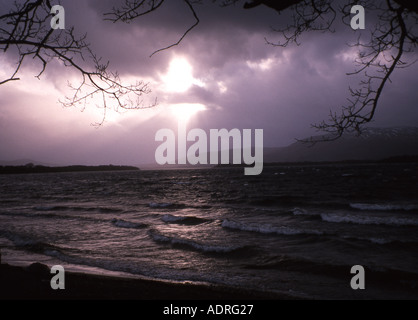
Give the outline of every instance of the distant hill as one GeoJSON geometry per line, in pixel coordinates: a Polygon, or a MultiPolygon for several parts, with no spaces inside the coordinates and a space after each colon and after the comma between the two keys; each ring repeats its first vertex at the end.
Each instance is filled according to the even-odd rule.
{"type": "MultiPolygon", "coordinates": [[[[272,148],[264,148],[264,163],[311,162],[366,161],[376,161],[386,159],[393,162],[402,161],[416,161],[418,154],[418,127],[396,127],[394,128],[367,128],[359,137],[355,134],[347,134],[335,141],[318,143],[312,146],[310,143],[296,142],[286,147],[272,148]]],[[[26,159],[12,161],[0,161],[0,166],[25,166],[20,171],[28,171],[26,164],[32,164],[37,167],[54,167],[54,165],[50,165],[26,159]]],[[[141,164],[141,169],[157,169],[204,168],[211,167],[211,164],[205,165],[167,165],[161,166],[156,163],[141,164]]],[[[74,167],[70,169],[52,169],[55,170],[68,170],[75,171],[74,167]]],[[[230,162],[232,162],[232,150],[230,150],[230,162]]],[[[207,158],[209,164],[209,154],[205,154],[207,158]]],[[[86,168],[80,168],[80,171],[85,171],[86,168]]],[[[47,170],[38,168],[38,171],[47,170]]],[[[220,152],[218,156],[220,160],[220,152]]]]}
{"type": "MultiPolygon", "coordinates": [[[[337,140],[326,142],[319,142],[313,145],[309,143],[297,142],[285,147],[273,148],[264,148],[264,154],[263,156],[264,164],[273,163],[327,162],[356,161],[378,161],[385,160],[395,162],[415,162],[418,157],[418,128],[414,127],[399,127],[395,128],[369,128],[364,130],[360,136],[356,134],[346,134],[337,140]]],[[[146,168],[161,169],[190,168],[197,168],[200,166],[184,165],[171,165],[159,166],[156,164],[151,164],[146,168]]],[[[233,154],[232,148],[229,151],[229,160],[232,164],[233,154]]],[[[204,156],[210,164],[210,153],[205,153],[204,156]]],[[[217,158],[220,164],[220,151],[217,158]]],[[[310,138],[302,139],[308,141],[310,138]]]]}
{"type": "Polygon", "coordinates": [[[296,142],[286,147],[278,148],[266,148],[264,151],[264,162],[310,162],[333,161],[358,160],[377,160],[396,157],[418,155],[418,128],[412,127],[405,127],[401,128],[368,128],[359,137],[355,134],[347,134],[335,141],[318,143],[313,146],[307,143],[300,142],[296,142]]]}

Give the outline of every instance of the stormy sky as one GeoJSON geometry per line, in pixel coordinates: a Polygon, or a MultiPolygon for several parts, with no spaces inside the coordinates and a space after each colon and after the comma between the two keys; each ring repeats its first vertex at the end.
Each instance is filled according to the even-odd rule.
{"type": "MultiPolygon", "coordinates": [[[[154,152],[159,143],[155,141],[155,133],[162,128],[177,129],[177,120],[188,118],[188,128],[215,129],[264,129],[264,146],[271,147],[286,146],[294,141],[315,134],[310,125],[326,119],[330,110],[338,111],[347,102],[349,85],[355,86],[360,78],[345,75],[355,70],[356,49],[346,45],[356,40],[358,33],[340,21],[335,22],[335,33],[308,32],[300,38],[301,46],[275,47],[267,44],[265,38],[274,41],[279,37],[271,28],[283,26],[288,18],[286,13],[280,15],[273,10],[262,6],[251,10],[242,10],[242,2],[230,7],[222,7],[209,1],[195,7],[201,23],[187,35],[180,45],[149,57],[154,51],[176,42],[195,20],[182,0],[169,0],[157,11],[127,24],[104,21],[102,16],[121,1],[78,0],[61,2],[66,11],[66,28],[74,26],[76,33],[85,33],[93,51],[110,62],[110,69],[118,71],[122,79],[133,82],[140,80],[148,82],[152,92],[144,97],[143,104],[147,106],[157,99],[158,105],[152,109],[115,112],[108,111],[104,125],[97,127],[91,124],[102,121],[103,111],[92,103],[86,107],[63,108],[59,102],[68,94],[67,80],[78,82],[77,73],[53,61],[39,80],[35,76],[42,67],[35,61],[27,60],[19,75],[22,80],[0,85],[0,160],[30,159],[50,164],[119,164],[138,165],[146,163],[155,163],[154,152]]],[[[417,63],[409,68],[396,70],[382,96],[373,126],[416,126],[418,120],[417,63]]],[[[0,81],[9,76],[16,60],[13,52],[6,55],[0,52],[0,81]]],[[[12,1],[0,1],[3,13],[12,1]]],[[[414,60],[414,53],[406,58],[414,60]]]]}

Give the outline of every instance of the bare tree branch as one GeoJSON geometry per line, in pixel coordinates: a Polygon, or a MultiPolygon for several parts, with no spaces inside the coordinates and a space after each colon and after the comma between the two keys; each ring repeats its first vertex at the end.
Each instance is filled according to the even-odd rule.
{"type": "Polygon", "coordinates": [[[299,45],[298,38],[304,33],[308,31],[332,31],[332,26],[336,18],[336,11],[332,5],[332,0],[317,1],[313,0],[305,0],[301,1],[297,1],[293,8],[293,23],[281,29],[273,29],[273,31],[280,33],[283,39],[282,41],[272,42],[266,39],[267,43],[274,46],[285,47],[292,43],[299,45]]]}
{"type": "MultiPolygon", "coordinates": [[[[0,51],[16,59],[16,65],[10,77],[1,81],[0,85],[13,81],[20,80],[17,76],[27,58],[31,58],[40,62],[41,68],[36,77],[40,78],[46,70],[49,63],[54,60],[62,61],[63,65],[77,71],[82,78],[78,85],[70,85],[74,92],[71,97],[67,97],[62,104],[69,107],[82,103],[86,104],[88,100],[93,98],[97,95],[103,99],[101,105],[104,109],[104,114],[107,107],[113,107],[116,111],[120,108],[127,109],[140,109],[144,108],[140,99],[142,95],[150,93],[147,83],[139,81],[134,84],[123,84],[118,74],[108,70],[109,63],[101,63],[101,59],[92,52],[86,40],[86,35],[77,37],[73,28],[66,30],[56,30],[52,29],[49,22],[52,16],[50,13],[51,5],[49,0],[27,0],[22,3],[15,2],[15,7],[7,13],[0,16],[0,51]],[[109,104],[110,100],[114,104],[109,104]]],[[[153,104],[145,107],[152,107],[153,104]]]]}
{"type": "MultiPolygon", "coordinates": [[[[370,11],[377,12],[379,21],[375,28],[371,33],[369,41],[365,43],[359,41],[351,46],[359,48],[359,56],[356,63],[359,68],[351,74],[363,74],[363,79],[359,84],[359,88],[349,88],[349,105],[343,106],[340,116],[335,112],[330,112],[329,120],[312,126],[316,129],[325,133],[318,141],[326,141],[338,139],[346,132],[361,132],[363,126],[373,120],[384,88],[396,68],[404,68],[412,64],[401,60],[405,53],[413,51],[417,43],[416,29],[418,24],[418,4],[411,1],[401,0],[372,0],[368,1],[354,0],[347,0],[342,7],[337,8],[334,0],[249,0],[244,2],[243,7],[249,9],[262,5],[268,6],[280,13],[285,10],[293,10],[293,22],[282,29],[272,29],[280,34],[281,40],[275,42],[265,39],[268,44],[279,47],[286,47],[293,43],[300,45],[298,40],[301,35],[310,31],[334,32],[333,27],[337,17],[337,12],[342,14],[342,21],[349,26],[347,19],[351,18],[350,8],[354,5],[360,4],[370,11]]],[[[108,15],[113,16],[113,21],[129,21],[158,9],[165,0],[155,1],[126,0],[121,9],[114,8],[113,13],[108,15]]],[[[183,35],[176,43],[156,51],[152,54],[174,47],[179,44],[191,30],[198,25],[199,19],[192,4],[202,2],[183,0],[189,7],[196,21],[183,35]]],[[[222,6],[230,6],[241,2],[241,0],[211,0],[217,2],[222,6]]],[[[308,142],[315,143],[312,138],[308,142]]]]}
{"type": "Polygon", "coordinates": [[[120,7],[113,7],[112,12],[104,14],[106,20],[111,21],[115,23],[119,21],[128,23],[137,18],[155,11],[163,4],[165,0],[158,0],[160,1],[153,0],[149,1],[143,0],[125,0],[125,3],[120,7]]]}
{"type": "MultiPolygon", "coordinates": [[[[153,0],[149,1],[141,0],[125,0],[125,3],[119,8],[113,6],[112,12],[106,13],[103,15],[107,18],[104,19],[115,23],[121,21],[128,23],[137,18],[145,15],[157,10],[166,0],[161,0],[157,1],[153,0]]],[[[192,0],[183,0],[191,12],[196,22],[190,26],[182,35],[177,42],[155,51],[149,56],[151,57],[160,52],[174,47],[179,45],[187,35],[189,33],[200,23],[200,21],[192,4],[200,3],[200,0],[190,1],[192,0]]]]}
{"type": "Polygon", "coordinates": [[[365,44],[359,37],[358,42],[350,46],[358,48],[359,54],[356,63],[358,69],[347,75],[362,75],[364,79],[359,82],[358,88],[349,88],[350,97],[347,105],[342,107],[341,115],[331,111],[328,120],[312,126],[312,127],[326,134],[316,138],[312,137],[304,142],[314,143],[324,141],[331,141],[339,138],[346,132],[356,132],[360,135],[364,126],[372,121],[376,113],[383,90],[390,79],[396,68],[405,68],[415,62],[408,63],[402,60],[406,52],[412,52],[417,44],[416,28],[418,20],[417,13],[417,5],[403,0],[376,0],[368,1],[350,0],[346,2],[342,8],[333,8],[334,2],[330,0],[304,0],[296,4],[293,8],[293,23],[283,28],[274,30],[280,34],[281,40],[274,42],[266,40],[268,44],[275,46],[286,47],[291,43],[300,44],[298,40],[301,35],[309,31],[333,31],[332,27],[336,19],[337,11],[342,14],[343,22],[350,27],[351,15],[350,11],[353,5],[359,4],[363,5],[367,11],[377,13],[378,23],[371,32],[369,40],[365,44]]]}
{"type": "MultiPolygon", "coordinates": [[[[329,120],[312,126],[318,130],[329,134],[324,138],[322,137],[315,142],[311,138],[308,142],[312,143],[333,140],[340,137],[346,132],[354,132],[361,134],[364,126],[372,121],[375,115],[384,88],[390,79],[396,68],[405,68],[412,64],[402,61],[402,58],[406,52],[411,52],[417,44],[417,39],[412,33],[412,29],[407,29],[407,22],[410,17],[405,7],[401,6],[393,5],[390,0],[386,0],[387,7],[380,7],[375,9],[379,11],[379,17],[380,23],[372,32],[368,43],[363,43],[359,40],[354,46],[360,48],[359,53],[356,63],[359,68],[348,75],[360,74],[364,76],[357,89],[349,88],[350,98],[348,99],[349,105],[343,106],[340,114],[330,112],[329,120]]],[[[415,24],[417,21],[417,16],[415,15],[415,24]]]]}
{"type": "Polygon", "coordinates": [[[189,0],[184,0],[184,1],[188,6],[192,13],[196,21],[195,22],[192,26],[187,29],[177,42],[164,48],[157,50],[151,54],[150,58],[151,57],[155,54],[160,52],[171,48],[175,46],[179,45],[189,32],[193,30],[199,23],[200,21],[192,5],[189,0]]]}
{"type": "MultiPolygon", "coordinates": [[[[338,138],[345,132],[361,132],[363,126],[373,120],[384,89],[396,68],[405,68],[413,63],[404,61],[405,54],[413,51],[417,44],[418,5],[412,1],[400,0],[346,0],[344,7],[335,8],[335,1],[329,0],[210,0],[224,6],[234,5],[243,1],[244,8],[250,9],[263,4],[280,13],[285,10],[290,10],[293,14],[293,22],[283,28],[275,29],[282,38],[278,41],[265,40],[272,46],[285,47],[293,43],[299,45],[299,38],[303,33],[311,31],[332,32],[337,15],[341,13],[345,25],[350,17],[350,10],[353,5],[360,4],[377,14],[379,21],[371,32],[369,42],[362,42],[360,38],[352,46],[360,49],[356,62],[358,69],[351,73],[364,76],[357,88],[349,88],[350,97],[347,105],[342,107],[341,115],[330,111],[329,120],[312,126],[327,134],[325,140],[338,138]]],[[[62,103],[69,106],[86,102],[88,98],[99,95],[103,98],[102,106],[106,109],[111,100],[117,108],[132,109],[141,108],[141,96],[150,92],[148,85],[140,81],[132,85],[122,85],[119,75],[108,71],[109,63],[101,63],[101,59],[91,52],[84,36],[77,38],[73,29],[66,31],[53,31],[47,27],[46,20],[50,17],[49,13],[51,6],[48,0],[26,0],[20,4],[16,3],[14,10],[0,16],[0,49],[6,54],[12,46],[17,51],[16,68],[9,78],[1,81],[0,85],[20,79],[17,76],[26,57],[31,57],[39,61],[42,66],[37,78],[41,76],[52,59],[58,59],[66,66],[77,70],[82,78],[78,85],[72,85],[73,95],[62,103]],[[87,70],[85,56],[94,66],[93,70],[87,70]]],[[[105,14],[105,19],[114,22],[122,21],[128,23],[135,19],[158,10],[166,0],[125,0],[124,4],[105,14]]],[[[152,55],[180,44],[184,39],[201,22],[193,6],[204,0],[183,0],[195,21],[175,43],[155,51],[152,55]]]]}

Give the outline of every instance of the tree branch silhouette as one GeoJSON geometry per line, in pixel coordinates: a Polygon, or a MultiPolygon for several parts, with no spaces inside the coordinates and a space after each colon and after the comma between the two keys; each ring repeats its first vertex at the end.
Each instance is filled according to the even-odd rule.
{"type": "MultiPolygon", "coordinates": [[[[366,8],[368,12],[376,12],[379,20],[368,41],[364,42],[359,41],[351,46],[359,48],[359,55],[355,62],[358,69],[350,74],[362,75],[363,79],[357,88],[349,88],[348,105],[342,106],[341,113],[331,112],[327,121],[312,125],[312,127],[327,134],[316,140],[312,137],[308,142],[313,143],[338,139],[346,132],[356,132],[360,134],[364,125],[371,122],[375,115],[384,89],[396,69],[408,67],[411,63],[404,62],[405,53],[413,51],[417,43],[416,29],[418,25],[418,2],[403,0],[372,0],[368,1],[346,0],[343,6],[337,7],[336,1],[328,0],[253,0],[249,1],[235,0],[211,0],[223,6],[228,6],[243,3],[243,8],[250,9],[262,5],[269,7],[280,13],[286,10],[293,12],[292,23],[282,28],[274,29],[279,35],[281,39],[275,42],[265,39],[268,44],[279,47],[286,47],[291,44],[300,45],[299,39],[302,34],[312,31],[329,32],[334,32],[333,26],[340,13],[344,24],[351,25],[346,20],[351,18],[350,10],[352,6],[359,4],[366,8]]],[[[163,4],[164,0],[152,1],[126,0],[124,6],[113,10],[113,21],[131,21],[136,18],[156,10],[163,4]]],[[[193,9],[193,4],[203,2],[183,0],[190,6],[197,22],[186,31],[177,43],[159,50],[153,53],[162,51],[179,44],[185,37],[190,30],[197,26],[199,19],[193,9]]]]}
{"type": "Polygon", "coordinates": [[[412,64],[402,60],[406,53],[413,51],[417,43],[417,38],[414,34],[418,20],[417,11],[417,4],[401,0],[347,1],[340,9],[334,8],[336,1],[326,0],[305,0],[296,2],[293,8],[293,22],[284,28],[275,30],[281,34],[281,41],[273,42],[266,40],[269,44],[274,46],[287,47],[290,43],[300,44],[298,40],[303,33],[310,31],[326,31],[333,32],[332,27],[336,19],[337,9],[342,15],[343,22],[350,27],[350,10],[353,5],[362,4],[368,12],[373,12],[377,14],[378,22],[372,31],[367,42],[362,42],[360,39],[350,47],[358,47],[358,57],[355,62],[357,70],[346,75],[362,75],[363,77],[357,88],[349,88],[348,104],[342,107],[340,113],[330,111],[328,120],[311,126],[317,130],[324,133],[324,135],[301,141],[312,143],[337,140],[346,132],[354,132],[361,134],[363,127],[374,119],[385,85],[389,82],[396,68],[405,68],[412,64]]]}
{"type": "MultiPolygon", "coordinates": [[[[137,18],[143,16],[159,9],[166,0],[158,0],[160,1],[153,0],[149,1],[141,0],[125,0],[124,4],[119,7],[113,7],[112,11],[104,14],[106,20],[111,21],[115,23],[119,21],[123,22],[128,23],[137,18]]],[[[177,42],[155,51],[149,56],[151,57],[158,53],[169,49],[179,45],[186,36],[190,32],[201,22],[194,8],[193,4],[201,3],[201,0],[183,0],[183,1],[193,15],[195,22],[182,34],[177,42]]]]}
{"type": "MultiPolygon", "coordinates": [[[[144,94],[150,93],[150,89],[146,83],[139,81],[133,84],[122,84],[119,73],[109,71],[109,62],[102,63],[100,58],[92,52],[86,40],[86,35],[76,36],[74,28],[66,30],[56,30],[52,29],[49,22],[52,17],[50,13],[52,7],[49,0],[27,0],[22,3],[15,2],[14,7],[8,13],[0,15],[0,49],[7,57],[16,60],[16,66],[9,77],[0,81],[0,85],[19,80],[18,74],[21,70],[24,62],[30,58],[41,63],[40,71],[35,77],[40,78],[47,68],[48,64],[54,60],[58,60],[65,66],[77,71],[81,78],[78,84],[69,84],[74,93],[60,102],[67,107],[83,104],[86,106],[89,99],[99,96],[101,100],[100,106],[105,110],[112,106],[116,111],[120,108],[127,109],[139,109],[151,107],[155,104],[144,107],[141,99],[144,94]]],[[[96,124],[103,124],[104,118],[102,122],[96,124]]]]}
{"type": "Polygon", "coordinates": [[[389,11],[380,15],[381,21],[388,22],[375,29],[369,42],[365,43],[358,42],[353,45],[364,49],[359,54],[356,62],[360,69],[350,74],[363,74],[364,79],[360,83],[357,89],[349,88],[351,98],[348,99],[349,103],[347,106],[343,106],[341,114],[331,113],[329,121],[314,125],[314,127],[320,130],[331,134],[331,138],[338,138],[345,132],[350,131],[354,131],[360,134],[364,125],[372,121],[376,112],[378,104],[385,86],[390,80],[390,78],[396,68],[407,67],[409,64],[401,60],[405,52],[411,51],[411,47],[416,45],[416,40],[408,30],[406,25],[404,16],[406,9],[401,6],[397,8],[393,7],[388,0],[389,11]]]}
{"type": "MultiPolygon", "coordinates": [[[[347,24],[350,17],[350,9],[353,5],[361,4],[369,11],[377,12],[378,21],[367,42],[359,41],[351,45],[360,49],[356,62],[357,68],[352,74],[364,76],[357,88],[349,88],[348,105],[342,106],[341,113],[330,112],[329,119],[313,126],[318,130],[326,133],[328,138],[321,140],[332,140],[340,137],[346,132],[361,132],[364,125],[372,121],[375,115],[384,89],[396,69],[408,67],[411,63],[404,61],[405,54],[413,51],[417,44],[418,3],[404,0],[372,0],[368,1],[346,0],[343,7],[337,7],[334,0],[253,0],[249,1],[235,0],[210,0],[223,6],[242,4],[244,8],[249,9],[264,5],[278,12],[289,11],[293,12],[292,23],[282,28],[273,29],[279,33],[280,40],[274,42],[266,39],[268,44],[279,47],[286,47],[291,44],[299,45],[299,37],[309,31],[332,32],[338,14],[342,14],[343,23],[347,24]]],[[[63,65],[79,72],[81,79],[77,85],[70,85],[74,93],[63,102],[65,106],[87,103],[87,99],[99,95],[105,112],[112,101],[115,109],[133,109],[144,108],[141,97],[150,92],[148,85],[141,81],[131,84],[123,84],[118,73],[109,72],[109,62],[102,63],[100,58],[91,51],[85,35],[77,38],[73,28],[66,30],[54,30],[49,27],[51,5],[49,0],[24,0],[21,4],[15,3],[15,8],[9,12],[0,16],[0,50],[16,57],[16,67],[7,79],[0,79],[0,85],[19,80],[18,75],[26,58],[30,57],[42,63],[38,78],[45,72],[48,64],[55,59],[61,61],[63,65]]],[[[105,19],[115,23],[121,21],[127,23],[160,9],[166,0],[125,0],[122,5],[105,14],[105,19]]],[[[197,27],[200,21],[194,6],[204,0],[182,0],[190,11],[195,21],[179,38],[177,42],[155,51],[150,56],[179,45],[192,30],[197,27]]]]}

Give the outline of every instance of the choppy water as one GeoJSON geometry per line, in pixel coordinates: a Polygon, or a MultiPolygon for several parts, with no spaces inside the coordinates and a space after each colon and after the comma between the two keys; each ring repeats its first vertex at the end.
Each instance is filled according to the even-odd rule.
{"type": "Polygon", "coordinates": [[[197,170],[44,174],[0,176],[0,243],[3,260],[12,264],[28,264],[37,260],[50,265],[60,264],[94,272],[115,271],[161,279],[205,282],[286,293],[294,296],[312,298],[418,298],[418,169],[416,164],[396,164],[374,165],[353,165],[267,167],[261,176],[244,176],[243,169],[211,169],[197,170]],[[350,286],[352,265],[363,265],[366,269],[366,291],[353,291],[350,286]]]}

